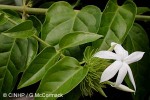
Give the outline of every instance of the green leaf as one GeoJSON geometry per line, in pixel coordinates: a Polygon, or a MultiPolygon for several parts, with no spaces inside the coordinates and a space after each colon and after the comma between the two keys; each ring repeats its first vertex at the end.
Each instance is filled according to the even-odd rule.
{"type": "Polygon", "coordinates": [[[41,21],[35,16],[31,15],[28,17],[28,20],[31,20],[33,23],[34,28],[35,27],[37,31],[37,34],[38,36],[41,31],[42,25],[41,21]]]}
{"type": "Polygon", "coordinates": [[[17,80],[17,75],[18,77],[19,71],[20,73],[22,69],[24,69],[26,63],[27,53],[27,47],[28,43],[27,39],[15,39],[5,36],[1,34],[0,35],[0,99],[2,96],[3,98],[2,93],[11,93],[11,92],[14,87],[17,80]]]}
{"type": "Polygon", "coordinates": [[[150,8],[146,7],[137,7],[137,14],[142,14],[148,12],[150,12],[150,8]]]}
{"type": "Polygon", "coordinates": [[[38,42],[35,38],[31,37],[29,38],[28,39],[28,49],[27,60],[26,67],[30,66],[29,65],[36,56],[38,51],[38,42]]]}
{"type": "Polygon", "coordinates": [[[99,48],[99,50],[105,50],[109,48],[111,43],[111,42],[122,43],[125,39],[128,33],[131,28],[135,18],[136,12],[136,5],[131,0],[127,0],[124,4],[120,6],[117,4],[117,0],[109,0],[103,13],[100,26],[100,30],[99,30],[98,34],[100,34],[104,36],[104,39],[101,39],[95,42],[94,45],[97,48],[99,48]]]}
{"type": "Polygon", "coordinates": [[[6,23],[7,21],[7,19],[3,16],[5,16],[3,12],[1,15],[0,13],[0,25],[2,25],[6,23]]]}
{"type": "Polygon", "coordinates": [[[18,88],[22,88],[28,86],[37,82],[42,79],[43,76],[50,67],[58,60],[59,56],[59,55],[53,47],[48,47],[46,48],[40,52],[37,56],[31,63],[28,67],[23,74],[22,78],[19,84],[18,88]]]}
{"type": "Polygon", "coordinates": [[[48,10],[46,14],[46,18],[42,28],[42,39],[49,43],[50,45],[54,45],[58,44],[61,38],[67,34],[71,33],[75,31],[83,31],[88,32],[97,33],[98,29],[99,29],[99,25],[101,16],[101,12],[99,8],[95,6],[89,6],[85,7],[79,11],[74,11],[71,5],[66,2],[62,1],[52,4],[51,6],[48,10]]]}
{"type": "MultiPolygon", "coordinates": [[[[147,35],[143,28],[138,24],[134,24],[134,25],[131,30],[129,35],[127,37],[125,43],[124,41],[124,45],[125,49],[126,49],[131,53],[137,51],[141,51],[145,52],[144,57],[139,61],[135,63],[130,65],[133,73],[137,89],[135,93],[135,95],[133,95],[135,100],[145,100],[147,95],[150,93],[149,89],[150,87],[150,77],[149,73],[150,69],[149,64],[150,66],[150,62],[149,45],[149,40],[147,35]]],[[[131,87],[132,87],[132,85],[129,80],[126,80],[127,84],[131,87]]]]}
{"type": "MultiPolygon", "coordinates": [[[[15,12],[10,10],[0,10],[0,13],[2,13],[6,16],[3,17],[8,18],[18,23],[19,23],[23,20],[19,17],[21,16],[17,16],[19,15],[15,12]]],[[[6,31],[7,30],[13,27],[14,27],[14,23],[13,23],[8,20],[7,22],[0,26],[0,32],[6,31]]]]}
{"type": "MultiPolygon", "coordinates": [[[[47,71],[47,72],[43,78],[39,87],[37,91],[37,93],[42,93],[53,94],[57,94],[62,93],[63,95],[69,92],[79,84],[84,78],[87,74],[88,70],[87,67],[82,67],[80,66],[78,61],[75,59],[71,57],[66,57],[62,59],[47,71]]],[[[34,100],[52,100],[57,98],[53,98],[49,97],[51,98],[37,98],[34,100]]]]}
{"type": "Polygon", "coordinates": [[[23,22],[6,31],[4,32],[2,32],[2,34],[8,36],[8,37],[17,38],[26,38],[31,36],[37,32],[36,30],[33,26],[33,25],[32,21],[28,21],[30,20],[23,22]]]}
{"type": "Polygon", "coordinates": [[[5,15],[7,17],[17,22],[18,23],[22,22],[22,19],[21,19],[19,14],[16,12],[12,10],[8,9],[3,9],[2,11],[5,15]]]}
{"type": "Polygon", "coordinates": [[[59,45],[61,49],[72,47],[76,46],[90,42],[92,42],[102,37],[102,35],[99,35],[94,33],[80,32],[73,32],[75,33],[71,33],[69,34],[64,36],[60,41],[59,45]]]}

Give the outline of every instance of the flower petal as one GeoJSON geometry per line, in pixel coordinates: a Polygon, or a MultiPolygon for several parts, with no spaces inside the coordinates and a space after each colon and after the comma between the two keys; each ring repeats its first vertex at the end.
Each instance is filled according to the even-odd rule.
{"type": "Polygon", "coordinates": [[[135,92],[135,91],[124,85],[120,84],[119,86],[115,87],[116,88],[123,91],[130,92],[135,92]]]}
{"type": "Polygon", "coordinates": [[[107,83],[113,87],[114,87],[117,89],[128,92],[135,92],[135,91],[126,86],[122,84],[121,84],[116,87],[115,87],[115,83],[113,82],[107,81],[107,83]]]}
{"type": "Polygon", "coordinates": [[[119,44],[118,44],[114,47],[114,51],[115,51],[117,55],[121,56],[122,60],[123,59],[128,56],[128,51],[127,51],[119,44]]]}
{"type": "Polygon", "coordinates": [[[129,73],[129,78],[131,82],[132,83],[135,90],[136,92],[136,87],[135,83],[132,72],[129,66],[127,64],[126,68],[127,66],[128,75],[129,73]]]}
{"type": "Polygon", "coordinates": [[[101,82],[107,81],[108,80],[112,78],[113,76],[114,78],[114,76],[120,68],[122,66],[122,62],[120,61],[115,61],[115,62],[111,64],[111,65],[106,68],[102,74],[100,81],[101,82]]]}
{"type": "Polygon", "coordinates": [[[127,64],[125,63],[123,63],[121,68],[120,69],[117,77],[115,86],[119,86],[123,81],[123,80],[125,77],[127,73],[127,67],[126,69],[127,64]]]}
{"type": "Polygon", "coordinates": [[[95,55],[94,53],[94,57],[97,57],[107,59],[120,60],[120,57],[114,53],[110,51],[101,51],[97,52],[95,55]]]}
{"type": "Polygon", "coordinates": [[[124,59],[124,60],[127,64],[131,64],[131,63],[139,61],[143,56],[144,54],[144,52],[133,52],[133,53],[129,55],[129,56],[124,59]]]}

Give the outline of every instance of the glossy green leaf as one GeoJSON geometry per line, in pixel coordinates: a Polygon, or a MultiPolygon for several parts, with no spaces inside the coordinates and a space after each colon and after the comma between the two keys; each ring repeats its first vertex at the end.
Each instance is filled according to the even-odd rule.
{"type": "Polygon", "coordinates": [[[5,36],[1,34],[0,35],[0,99],[2,96],[3,98],[2,93],[11,93],[11,92],[14,87],[17,80],[17,76],[22,69],[24,69],[26,63],[27,53],[27,47],[28,43],[27,39],[15,39],[5,36]]]}
{"type": "MultiPolygon", "coordinates": [[[[19,15],[15,12],[10,10],[1,10],[0,13],[2,13],[6,16],[3,17],[6,17],[18,23],[19,23],[23,20],[19,17],[21,16],[17,16],[19,15]]],[[[7,22],[0,26],[0,32],[2,32],[7,30],[13,27],[15,26],[13,25],[16,25],[8,20],[7,22]]]]}
{"type": "Polygon", "coordinates": [[[17,38],[26,38],[31,36],[37,32],[36,30],[33,26],[33,25],[32,21],[28,21],[30,20],[23,22],[6,31],[4,32],[2,32],[2,34],[8,36],[8,37],[17,38]]]}
{"type": "MultiPolygon", "coordinates": [[[[133,73],[136,85],[137,90],[136,91],[134,96],[133,94],[134,99],[137,100],[146,100],[146,98],[148,99],[147,95],[150,93],[149,89],[150,87],[150,77],[149,73],[150,69],[149,64],[150,66],[150,62],[149,45],[149,40],[147,35],[143,28],[138,24],[134,24],[134,25],[131,30],[124,43],[124,47],[131,53],[137,51],[141,51],[145,52],[144,57],[139,61],[133,64],[131,64],[131,68],[133,73]]],[[[126,80],[126,81],[129,86],[133,86],[132,85],[129,80],[126,80]]]]}
{"type": "Polygon", "coordinates": [[[59,44],[60,48],[64,48],[62,49],[76,46],[90,42],[92,42],[102,37],[102,35],[100,35],[93,33],[79,32],[73,32],[75,33],[71,33],[67,35],[66,35],[61,39],[59,44]]]}
{"type": "Polygon", "coordinates": [[[150,12],[150,8],[146,7],[137,7],[137,14],[142,14],[148,12],[150,12]]]}
{"type": "MultiPolygon", "coordinates": [[[[85,67],[82,67],[80,66],[78,61],[75,59],[71,57],[66,57],[62,59],[47,71],[47,72],[43,78],[39,87],[37,91],[37,93],[41,93],[54,94],[58,94],[60,93],[65,94],[69,92],[74,88],[83,80],[86,75],[88,71],[89,70],[85,67]]],[[[57,98],[48,97],[50,98],[46,97],[48,98],[37,98],[34,100],[52,100],[57,98]]]]}
{"type": "Polygon", "coordinates": [[[50,45],[54,45],[58,44],[61,38],[67,34],[68,34],[75,31],[81,31],[97,33],[98,29],[99,29],[99,25],[101,16],[101,13],[99,8],[94,6],[89,6],[85,7],[79,11],[74,11],[71,5],[66,2],[62,1],[52,4],[51,6],[48,10],[46,14],[46,18],[42,28],[42,39],[49,43],[50,45]]]}
{"type": "Polygon", "coordinates": [[[31,37],[29,38],[28,39],[28,51],[27,58],[26,67],[30,66],[29,65],[36,56],[38,51],[38,41],[32,37],[31,37]]]}
{"type": "Polygon", "coordinates": [[[12,10],[8,9],[3,9],[2,11],[5,15],[5,16],[14,21],[18,23],[21,23],[22,21],[22,19],[21,19],[19,14],[16,12],[12,10]]]}
{"type": "Polygon", "coordinates": [[[23,74],[22,78],[19,84],[18,88],[22,88],[28,86],[37,82],[42,79],[43,76],[50,67],[58,60],[59,56],[58,52],[57,54],[54,48],[52,47],[48,47],[46,48],[38,54],[36,58],[32,61],[28,68],[27,68],[23,74]]]}
{"type": "Polygon", "coordinates": [[[5,16],[2,12],[2,15],[0,12],[0,25],[2,25],[6,23],[7,21],[7,19],[3,16],[5,16]]]}
{"type": "Polygon", "coordinates": [[[104,39],[101,39],[95,42],[94,45],[95,47],[100,49],[101,50],[105,50],[109,48],[111,43],[112,42],[123,43],[123,42],[132,26],[133,23],[135,18],[136,12],[136,6],[133,1],[129,0],[127,0],[124,4],[120,6],[117,4],[117,0],[109,0],[103,13],[100,26],[100,30],[99,30],[98,34],[100,34],[104,36],[104,39]]]}
{"type": "Polygon", "coordinates": [[[33,23],[33,25],[37,31],[37,34],[38,36],[41,31],[42,25],[41,21],[35,16],[31,15],[28,17],[28,20],[31,20],[33,23]]]}

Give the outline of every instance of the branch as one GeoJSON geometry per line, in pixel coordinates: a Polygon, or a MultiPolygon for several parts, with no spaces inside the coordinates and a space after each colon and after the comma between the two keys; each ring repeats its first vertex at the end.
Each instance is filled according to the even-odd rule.
{"type": "MultiPolygon", "coordinates": [[[[32,8],[26,7],[26,12],[30,14],[43,14],[44,15],[47,11],[49,9],[41,8],[32,8]]],[[[0,5],[0,9],[10,9],[16,11],[23,12],[24,8],[22,6],[18,6],[4,5],[0,5]]],[[[135,19],[136,17],[136,20],[145,21],[150,21],[150,16],[146,15],[136,15],[135,19]]]]}
{"type": "MultiPolygon", "coordinates": [[[[47,10],[48,9],[40,8],[30,8],[26,7],[26,12],[30,14],[45,14],[47,10]]],[[[25,7],[20,6],[16,6],[6,5],[0,5],[0,9],[10,9],[16,11],[23,12],[24,8],[25,7]]]]}

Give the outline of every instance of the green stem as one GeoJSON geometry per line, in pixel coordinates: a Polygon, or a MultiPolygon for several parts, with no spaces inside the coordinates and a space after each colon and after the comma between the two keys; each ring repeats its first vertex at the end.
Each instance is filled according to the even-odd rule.
{"type": "Polygon", "coordinates": [[[81,65],[87,62],[83,61],[79,63],[81,65]]]}
{"type": "MultiPolygon", "coordinates": [[[[48,9],[40,8],[30,8],[26,7],[26,12],[30,14],[30,13],[33,14],[45,14],[46,13],[48,9]]],[[[23,8],[24,9],[22,6],[18,6],[4,5],[0,5],[0,9],[9,9],[17,11],[23,12],[23,8]]],[[[146,21],[150,21],[150,16],[146,15],[136,15],[135,19],[136,17],[136,20],[146,21]]],[[[80,1],[81,0],[79,0],[79,1],[80,1]]]]}
{"type": "Polygon", "coordinates": [[[9,18],[10,17],[5,16],[5,18],[13,24],[15,25],[19,24],[17,22],[9,18]]]}
{"type": "MultiPolygon", "coordinates": [[[[30,8],[26,7],[26,11],[27,13],[36,14],[45,14],[47,10],[48,9],[40,8],[30,8]]],[[[0,9],[9,9],[17,11],[23,12],[24,8],[25,7],[20,6],[16,6],[6,5],[0,5],[0,9]]]]}
{"type": "Polygon", "coordinates": [[[34,35],[33,36],[33,37],[46,46],[52,46],[50,45],[46,42],[39,38],[38,36],[34,35]]]}
{"type": "Polygon", "coordinates": [[[79,5],[79,4],[81,0],[77,0],[75,4],[74,3],[73,8],[79,5]]]}
{"type": "Polygon", "coordinates": [[[26,18],[26,0],[23,0],[23,4],[22,5],[23,9],[22,18],[23,22],[26,18]]]}
{"type": "Polygon", "coordinates": [[[142,15],[136,15],[135,19],[136,17],[136,20],[146,21],[150,21],[150,16],[142,15]]]}

